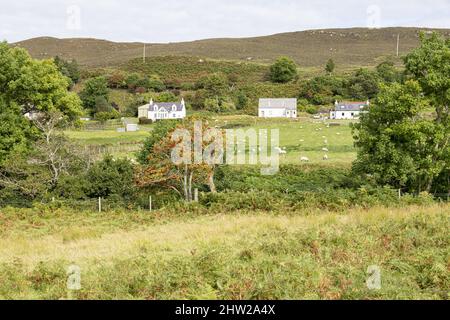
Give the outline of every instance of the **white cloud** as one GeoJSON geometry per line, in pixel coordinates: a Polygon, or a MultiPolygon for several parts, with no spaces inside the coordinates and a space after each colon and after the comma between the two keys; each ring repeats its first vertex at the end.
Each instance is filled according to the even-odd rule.
{"type": "Polygon", "coordinates": [[[321,0],[314,1],[300,0],[191,0],[190,1],[176,0],[157,1],[153,0],[43,0],[37,1],[23,0],[2,3],[0,15],[0,39],[4,38],[11,42],[39,36],[72,37],[91,37],[122,41],[172,42],[217,37],[244,37],[310,29],[348,27],[366,27],[374,16],[368,16],[367,9],[372,6],[379,6],[379,26],[413,26],[450,28],[450,0],[358,0],[329,1],[321,0]],[[74,9],[68,14],[67,9],[72,6],[79,6],[81,16],[74,16],[74,9]],[[80,20],[79,27],[72,22],[80,20]]]}

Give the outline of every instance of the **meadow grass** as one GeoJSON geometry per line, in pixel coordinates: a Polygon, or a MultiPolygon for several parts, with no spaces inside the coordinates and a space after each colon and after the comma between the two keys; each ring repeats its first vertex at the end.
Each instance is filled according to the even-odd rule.
{"type": "Polygon", "coordinates": [[[122,143],[134,143],[143,142],[149,134],[149,130],[142,130],[135,132],[128,132],[122,133],[112,130],[100,130],[96,131],[65,131],[66,136],[71,139],[83,145],[112,145],[122,143]]]}
{"type": "MultiPolygon", "coordinates": [[[[333,126],[327,127],[328,122],[324,122],[307,118],[301,118],[296,120],[280,119],[261,119],[253,116],[239,115],[231,115],[227,116],[217,116],[212,118],[212,124],[224,128],[266,130],[279,129],[280,133],[280,148],[286,148],[287,154],[280,157],[280,164],[300,164],[300,157],[308,157],[313,164],[349,166],[352,161],[356,159],[356,150],[353,145],[353,139],[350,126],[348,121],[341,121],[339,126],[333,126]],[[325,162],[323,159],[326,154],[329,160],[325,162]],[[329,151],[321,151],[326,147],[329,151]]],[[[121,143],[137,143],[142,142],[149,136],[152,126],[140,126],[141,130],[137,132],[120,133],[113,130],[95,131],[67,131],[65,132],[68,137],[84,145],[113,145],[121,143]]],[[[134,157],[133,153],[120,153],[112,155],[119,157],[134,157]]]]}
{"type": "Polygon", "coordinates": [[[67,210],[51,214],[30,210],[16,213],[2,211],[3,221],[9,226],[1,228],[0,253],[0,299],[55,299],[68,298],[66,269],[71,263],[81,267],[82,290],[73,294],[79,299],[358,299],[446,299],[450,285],[449,270],[449,205],[432,205],[427,207],[413,206],[398,208],[377,207],[367,210],[355,209],[332,212],[313,210],[295,212],[291,214],[251,212],[216,213],[204,216],[166,217],[161,213],[120,213],[100,214],[67,210]],[[371,291],[366,286],[367,268],[372,265],[380,266],[382,274],[382,289],[371,291]]]}

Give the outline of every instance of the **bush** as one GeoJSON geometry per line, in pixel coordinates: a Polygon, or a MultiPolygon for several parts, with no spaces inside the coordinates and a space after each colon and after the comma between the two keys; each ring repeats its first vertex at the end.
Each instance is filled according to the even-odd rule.
{"type": "Polygon", "coordinates": [[[132,163],[127,159],[114,159],[111,155],[106,155],[103,160],[96,163],[89,169],[87,176],[88,182],[87,195],[92,198],[96,198],[100,197],[107,198],[111,196],[119,196],[125,199],[132,198],[135,193],[134,176],[134,168],[132,163]]]}
{"type": "Polygon", "coordinates": [[[148,125],[153,123],[153,120],[143,117],[139,118],[139,124],[142,125],[148,125]]]}

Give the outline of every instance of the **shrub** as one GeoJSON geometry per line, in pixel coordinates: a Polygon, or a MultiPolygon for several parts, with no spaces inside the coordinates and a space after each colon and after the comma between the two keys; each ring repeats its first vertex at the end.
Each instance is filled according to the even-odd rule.
{"type": "Polygon", "coordinates": [[[139,124],[142,125],[148,125],[153,123],[154,122],[150,119],[144,117],[140,117],[142,118],[139,118],[139,124]]]}

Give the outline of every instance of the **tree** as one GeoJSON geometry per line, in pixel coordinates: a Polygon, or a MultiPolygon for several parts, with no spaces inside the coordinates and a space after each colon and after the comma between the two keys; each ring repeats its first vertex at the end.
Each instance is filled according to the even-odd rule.
{"type": "Polygon", "coordinates": [[[237,95],[237,102],[236,107],[238,110],[242,110],[246,108],[248,106],[249,102],[249,100],[247,96],[244,91],[239,91],[239,93],[237,95]]]}
{"type": "Polygon", "coordinates": [[[380,92],[371,107],[369,113],[362,116],[361,123],[354,127],[356,145],[358,149],[358,157],[354,165],[354,170],[360,173],[364,172],[372,175],[376,182],[380,184],[386,184],[416,192],[432,191],[434,182],[447,173],[450,166],[450,152],[449,148],[450,130],[448,105],[450,101],[450,82],[448,76],[450,69],[450,43],[434,35],[429,38],[422,37],[422,45],[405,58],[406,69],[411,79],[404,83],[382,84],[380,92]],[[431,117],[425,112],[432,107],[435,115],[431,117]]]}
{"type": "Polygon", "coordinates": [[[84,107],[93,111],[95,108],[97,99],[102,98],[108,101],[108,92],[109,94],[107,78],[103,77],[98,77],[89,79],[85,82],[83,90],[80,92],[80,96],[83,103],[84,107]]]}
{"type": "Polygon", "coordinates": [[[356,99],[365,100],[374,98],[377,94],[379,90],[379,86],[381,79],[376,72],[371,71],[367,69],[361,68],[351,77],[348,84],[348,88],[349,94],[352,98],[356,99]]]}
{"type": "MultiPolygon", "coordinates": [[[[150,187],[167,188],[175,191],[180,195],[182,195],[187,202],[193,201],[193,186],[197,183],[207,183],[212,193],[216,193],[216,189],[214,181],[214,176],[216,165],[212,163],[197,163],[193,161],[189,163],[184,162],[178,163],[173,163],[173,153],[175,149],[180,143],[184,143],[185,136],[180,136],[178,129],[185,133],[188,132],[190,138],[194,137],[194,131],[197,121],[201,121],[201,132],[208,133],[209,137],[215,137],[217,132],[214,133],[215,128],[210,127],[207,121],[201,118],[192,117],[186,120],[171,131],[161,140],[153,145],[153,149],[149,154],[147,163],[140,171],[137,176],[137,184],[141,187],[150,187]]],[[[190,146],[183,151],[188,153],[179,156],[183,157],[187,157],[192,160],[194,150],[190,146]]],[[[210,143],[209,139],[203,139],[201,144],[203,156],[203,152],[210,143]]],[[[212,159],[218,156],[213,149],[210,155],[212,159]]],[[[190,139],[189,143],[193,142],[190,139]]]]}
{"type": "Polygon", "coordinates": [[[112,74],[109,74],[107,78],[109,88],[117,88],[115,89],[123,88],[125,85],[126,87],[125,75],[123,72],[115,70],[112,74]]]}
{"type": "Polygon", "coordinates": [[[125,82],[127,87],[130,92],[134,92],[135,91],[139,84],[140,79],[140,75],[136,73],[132,73],[126,77],[125,82]]]}
{"type": "Polygon", "coordinates": [[[113,195],[119,196],[123,198],[129,198],[133,197],[134,191],[134,165],[127,159],[115,159],[110,155],[106,155],[103,160],[96,163],[87,172],[88,186],[87,195],[92,198],[102,197],[107,198],[113,195]]]}
{"type": "Polygon", "coordinates": [[[280,57],[270,68],[269,76],[272,82],[279,83],[286,83],[291,81],[295,79],[298,74],[297,70],[297,66],[293,60],[287,57],[280,57]]]}
{"type": "Polygon", "coordinates": [[[394,62],[388,60],[383,62],[376,67],[377,72],[380,77],[383,81],[391,83],[391,82],[395,82],[400,80],[400,75],[395,66],[394,62]]]}
{"type": "Polygon", "coordinates": [[[148,89],[152,90],[156,92],[161,92],[165,90],[166,88],[163,81],[161,79],[158,75],[151,75],[148,82],[148,89]]]}
{"type": "Polygon", "coordinates": [[[14,150],[25,149],[29,147],[32,140],[34,140],[37,136],[37,131],[33,129],[31,122],[21,115],[20,107],[8,105],[0,98],[0,164],[8,158],[8,157],[14,150]]]}
{"type": "Polygon", "coordinates": [[[345,91],[344,86],[343,80],[334,76],[318,76],[308,81],[302,85],[299,96],[302,98],[306,99],[311,103],[317,105],[328,105],[334,102],[339,97],[343,96],[345,91]]]}
{"type": "Polygon", "coordinates": [[[76,61],[77,60],[67,61],[63,59],[58,56],[54,57],[54,62],[58,69],[62,74],[70,79],[71,83],[71,85],[78,83],[80,79],[80,72],[78,64],[76,61]]]}
{"type": "Polygon", "coordinates": [[[335,68],[335,63],[333,59],[329,59],[327,63],[326,62],[325,70],[327,73],[331,75],[334,72],[335,68]]]}
{"type": "Polygon", "coordinates": [[[162,140],[170,134],[168,133],[175,129],[178,124],[178,122],[174,120],[169,120],[165,121],[160,121],[156,123],[152,131],[150,136],[145,140],[142,148],[137,155],[137,159],[140,164],[145,165],[149,163],[149,158],[153,152],[154,146],[162,140]]]}
{"type": "Polygon", "coordinates": [[[214,73],[199,80],[197,87],[200,89],[205,89],[206,93],[209,98],[220,98],[224,96],[228,93],[229,88],[229,84],[227,76],[222,73],[214,73]]]}
{"type": "Polygon", "coordinates": [[[61,132],[62,126],[66,123],[66,119],[61,112],[53,112],[49,113],[41,113],[32,121],[35,129],[39,131],[39,138],[35,141],[31,143],[25,148],[14,148],[8,158],[0,164],[0,186],[18,195],[21,195],[31,200],[43,197],[54,190],[57,186],[62,177],[66,177],[75,174],[78,169],[89,167],[89,163],[83,156],[83,152],[75,145],[69,142],[61,132]]]}
{"type": "Polygon", "coordinates": [[[10,107],[19,108],[21,114],[25,114],[31,111],[43,112],[62,111],[64,115],[74,121],[80,115],[82,110],[80,101],[75,93],[68,92],[69,82],[68,78],[62,75],[52,60],[33,60],[24,49],[16,48],[11,48],[5,43],[0,43],[0,96],[5,104],[10,107]]]}

